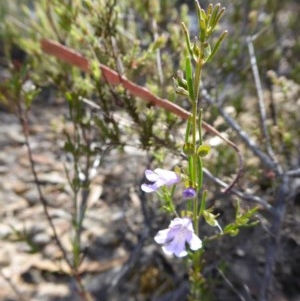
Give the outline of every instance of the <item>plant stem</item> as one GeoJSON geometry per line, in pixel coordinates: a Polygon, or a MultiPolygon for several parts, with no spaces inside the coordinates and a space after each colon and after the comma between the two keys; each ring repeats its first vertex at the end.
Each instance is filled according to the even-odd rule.
{"type": "Polygon", "coordinates": [[[198,187],[198,179],[203,177],[203,173],[201,164],[199,164],[198,159],[196,152],[197,147],[196,145],[197,131],[199,131],[199,140],[202,144],[202,137],[200,137],[203,132],[199,129],[197,117],[198,117],[198,101],[201,78],[202,70],[203,65],[200,57],[196,64],[196,68],[194,78],[194,99],[192,99],[192,142],[194,146],[193,163],[193,168],[191,172],[193,174],[193,178],[196,184],[197,184],[196,195],[193,202],[193,222],[196,235],[200,234],[199,233],[198,226],[198,206],[199,208],[198,199],[198,194],[201,187],[198,187]]]}

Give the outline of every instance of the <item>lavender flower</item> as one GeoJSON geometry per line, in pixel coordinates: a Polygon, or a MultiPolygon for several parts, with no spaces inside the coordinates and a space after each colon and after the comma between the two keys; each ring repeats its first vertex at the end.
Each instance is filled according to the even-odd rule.
{"type": "Polygon", "coordinates": [[[183,257],[187,255],[186,244],[189,244],[190,249],[195,251],[202,247],[202,242],[198,236],[194,232],[192,222],[190,218],[184,217],[186,218],[176,218],[173,220],[171,222],[168,229],[165,229],[158,232],[154,239],[158,244],[163,244],[162,249],[165,254],[169,255],[173,254],[178,257],[183,257]]]}
{"type": "Polygon", "coordinates": [[[181,180],[180,179],[179,175],[172,171],[165,170],[163,169],[158,168],[153,171],[151,170],[146,170],[145,173],[146,179],[153,183],[147,184],[145,183],[141,185],[141,189],[145,192],[148,193],[156,191],[158,188],[164,185],[168,185],[166,186],[172,185],[177,183],[181,180]]]}
{"type": "Polygon", "coordinates": [[[186,199],[191,199],[196,197],[196,192],[194,188],[188,187],[190,188],[186,188],[183,192],[183,198],[186,199]]]}

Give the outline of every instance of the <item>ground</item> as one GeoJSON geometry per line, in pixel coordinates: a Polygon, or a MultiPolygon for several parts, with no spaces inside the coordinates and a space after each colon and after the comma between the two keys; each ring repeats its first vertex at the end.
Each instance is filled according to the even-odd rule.
{"type": "MultiPolygon", "coordinates": [[[[89,189],[88,204],[82,237],[82,246],[85,256],[79,272],[88,291],[92,293],[96,300],[185,300],[187,285],[180,261],[165,257],[153,240],[156,231],[169,222],[164,215],[158,217],[156,201],[142,194],[139,188],[147,161],[147,154],[136,148],[126,148],[125,153],[112,152],[104,158],[89,189]]],[[[0,253],[1,276],[0,281],[0,300],[80,300],[75,288],[74,281],[66,275],[69,271],[61,252],[55,243],[52,232],[43,210],[32,175],[21,127],[16,117],[9,112],[3,110],[0,114],[0,143],[2,151],[0,155],[0,172],[2,177],[0,193],[0,212],[1,216],[0,231],[1,246],[0,253]]],[[[67,112],[65,104],[55,104],[37,105],[30,114],[30,142],[41,188],[47,198],[49,211],[60,239],[66,250],[70,253],[72,232],[70,228],[71,213],[73,207],[64,167],[71,163],[62,148],[64,138],[56,132],[62,118],[67,112]],[[56,131],[52,129],[55,123],[56,131]]],[[[263,222],[258,227],[243,230],[237,237],[227,237],[214,244],[208,246],[205,257],[207,263],[205,273],[213,277],[209,282],[215,300],[257,300],[265,278],[266,252],[271,252],[266,247],[270,237],[263,222]]],[[[287,212],[282,226],[280,244],[276,245],[277,263],[272,284],[273,300],[300,300],[300,246],[299,193],[287,208],[287,212]]],[[[218,206],[224,220],[233,214],[232,199],[223,195],[218,206]]]]}

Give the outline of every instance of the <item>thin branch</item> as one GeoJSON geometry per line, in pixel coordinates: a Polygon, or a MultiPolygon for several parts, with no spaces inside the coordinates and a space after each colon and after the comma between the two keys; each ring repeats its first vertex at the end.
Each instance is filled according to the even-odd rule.
{"type": "Polygon", "coordinates": [[[262,133],[265,140],[267,152],[268,154],[276,164],[278,164],[274,152],[272,148],[271,141],[267,127],[266,123],[267,119],[266,114],[265,103],[263,95],[263,90],[260,78],[254,49],[253,42],[253,37],[247,37],[247,40],[246,38],[249,53],[250,57],[250,61],[253,74],[257,93],[258,99],[258,103],[261,125],[262,133]]]}
{"type": "MultiPolygon", "coordinates": [[[[164,82],[164,76],[162,68],[161,56],[161,52],[159,48],[157,49],[156,50],[156,61],[158,74],[160,85],[163,86],[164,82]]],[[[158,36],[157,24],[156,20],[153,18],[152,22],[152,26],[154,34],[154,41],[156,41],[158,39],[159,35],[158,36]]]]}
{"type": "Polygon", "coordinates": [[[266,154],[261,150],[259,148],[255,143],[248,135],[233,118],[230,117],[220,105],[215,104],[215,102],[211,97],[206,90],[202,89],[202,95],[207,102],[212,105],[216,105],[218,110],[221,115],[229,125],[239,136],[242,140],[253,153],[259,158],[261,162],[265,167],[275,171],[279,173],[277,169],[277,164],[266,154]]]}
{"type": "MultiPolygon", "coordinates": [[[[255,202],[255,203],[259,204],[265,208],[265,209],[272,210],[272,206],[269,204],[263,199],[257,196],[255,196],[251,194],[244,193],[234,188],[233,187],[230,191],[230,193],[234,194],[244,200],[247,201],[255,202]]],[[[220,179],[216,177],[209,171],[205,168],[203,168],[204,173],[206,177],[218,185],[222,187],[227,187],[228,185],[220,179]]]]}
{"type": "Polygon", "coordinates": [[[218,267],[217,270],[220,275],[224,280],[231,290],[236,294],[239,299],[239,300],[243,301],[247,301],[246,300],[234,286],[232,283],[218,267]]]}
{"type": "Polygon", "coordinates": [[[290,177],[300,177],[300,167],[299,169],[291,170],[286,172],[286,175],[290,177]]]}

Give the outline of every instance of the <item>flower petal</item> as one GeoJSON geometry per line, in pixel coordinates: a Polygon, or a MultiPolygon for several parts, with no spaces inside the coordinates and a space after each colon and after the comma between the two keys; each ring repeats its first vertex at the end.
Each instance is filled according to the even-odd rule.
{"type": "Polygon", "coordinates": [[[154,192],[157,190],[157,186],[153,184],[145,184],[145,183],[141,185],[141,189],[145,192],[147,193],[154,192]]]}
{"type": "Polygon", "coordinates": [[[173,252],[172,251],[168,251],[166,247],[164,246],[162,246],[162,249],[164,253],[168,256],[174,255],[173,254],[173,252]]]}
{"type": "Polygon", "coordinates": [[[168,242],[168,239],[169,229],[164,229],[166,230],[162,230],[158,232],[154,238],[155,241],[159,244],[164,244],[168,242]]]}
{"type": "Polygon", "coordinates": [[[177,257],[183,257],[187,255],[187,252],[185,248],[185,244],[179,243],[177,243],[174,241],[169,244],[165,245],[162,247],[163,251],[167,254],[168,253],[172,253],[177,257]]]}
{"type": "Polygon", "coordinates": [[[162,178],[159,177],[155,183],[153,184],[155,184],[157,188],[163,186],[164,185],[168,185],[168,183],[166,179],[162,178]]]}
{"type": "Polygon", "coordinates": [[[188,226],[192,225],[192,221],[191,218],[187,217],[183,217],[182,219],[181,217],[182,223],[182,225],[185,227],[190,227],[188,226]]]}
{"type": "Polygon", "coordinates": [[[157,181],[158,177],[158,176],[154,171],[150,170],[146,170],[145,172],[145,176],[147,179],[148,180],[151,182],[153,182],[157,181]]]}
{"type": "Polygon", "coordinates": [[[160,179],[164,179],[166,185],[171,185],[179,182],[180,180],[180,179],[179,175],[172,171],[162,169],[158,168],[153,171],[158,175],[160,179]]]}
{"type": "Polygon", "coordinates": [[[190,247],[190,249],[195,251],[201,248],[202,248],[202,242],[200,238],[195,234],[193,232],[192,237],[188,242],[190,247]]]}
{"type": "Polygon", "coordinates": [[[193,233],[194,233],[194,230],[192,220],[189,218],[183,218],[182,221],[182,225],[187,228],[187,230],[193,233]]]}
{"type": "Polygon", "coordinates": [[[183,224],[183,220],[184,219],[180,218],[177,217],[173,219],[170,223],[169,228],[172,228],[178,226],[182,226],[183,224]]]}

